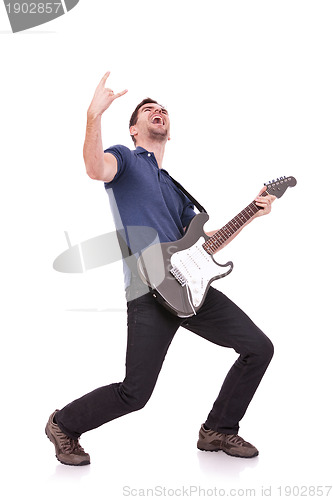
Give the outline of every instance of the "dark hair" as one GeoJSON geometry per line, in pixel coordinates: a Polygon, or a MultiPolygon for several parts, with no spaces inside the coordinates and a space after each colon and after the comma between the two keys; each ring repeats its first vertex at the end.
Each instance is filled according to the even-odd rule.
{"type": "MultiPolygon", "coordinates": [[[[137,123],[139,109],[144,105],[149,103],[153,103],[158,104],[158,102],[157,101],[150,98],[146,98],[140,102],[135,109],[132,114],[129,123],[129,128],[137,123]]],[[[133,136],[131,136],[134,143],[135,144],[136,144],[135,137],[133,136]]]]}

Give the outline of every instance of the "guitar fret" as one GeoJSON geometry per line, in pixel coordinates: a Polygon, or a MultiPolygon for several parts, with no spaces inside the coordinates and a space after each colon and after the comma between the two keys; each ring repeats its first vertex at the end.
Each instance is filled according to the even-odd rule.
{"type": "MultiPolygon", "coordinates": [[[[151,288],[154,297],[165,306],[168,310],[179,318],[186,318],[193,317],[204,303],[209,286],[213,280],[224,277],[232,271],[233,265],[230,261],[223,265],[218,263],[211,256],[233,237],[237,234],[242,227],[255,218],[256,214],[262,209],[254,201],[209,238],[203,231],[204,225],[209,218],[207,213],[198,214],[195,221],[190,225],[183,241],[169,242],[148,246],[139,257],[137,268],[143,283],[151,288]],[[164,277],[161,282],[161,270],[164,271],[164,277]],[[228,269],[225,273],[220,267],[228,269]],[[164,257],[160,259],[161,252],[164,257]],[[160,262],[161,266],[155,263],[160,262]]],[[[296,178],[290,177],[268,184],[261,196],[274,195],[279,199],[288,187],[296,186],[296,178]]]]}
{"type": "MultiPolygon", "coordinates": [[[[257,213],[261,209],[256,205],[255,200],[244,209],[224,226],[219,230],[203,244],[203,247],[208,254],[212,254],[219,250],[224,243],[257,213]]],[[[261,196],[265,196],[269,193],[264,192],[261,196]]]]}

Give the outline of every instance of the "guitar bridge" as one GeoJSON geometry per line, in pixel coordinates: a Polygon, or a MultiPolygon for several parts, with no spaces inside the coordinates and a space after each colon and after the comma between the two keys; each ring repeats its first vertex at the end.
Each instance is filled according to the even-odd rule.
{"type": "Polygon", "coordinates": [[[170,272],[176,279],[181,285],[182,287],[186,285],[187,284],[187,280],[177,267],[172,267],[170,270],[170,272]]]}

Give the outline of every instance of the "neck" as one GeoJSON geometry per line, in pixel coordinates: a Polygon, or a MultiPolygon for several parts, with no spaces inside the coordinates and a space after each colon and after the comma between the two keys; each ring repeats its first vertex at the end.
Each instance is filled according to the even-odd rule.
{"type": "Polygon", "coordinates": [[[166,142],[141,139],[141,140],[136,142],[136,147],[141,147],[149,151],[154,153],[157,162],[160,169],[162,168],[162,164],[164,155],[165,147],[166,142]]]}

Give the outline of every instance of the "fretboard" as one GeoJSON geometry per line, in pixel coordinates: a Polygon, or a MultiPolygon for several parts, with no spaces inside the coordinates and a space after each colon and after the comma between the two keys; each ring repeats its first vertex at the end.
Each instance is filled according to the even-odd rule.
{"type": "MultiPolygon", "coordinates": [[[[261,208],[256,205],[255,200],[244,209],[224,226],[219,230],[212,236],[203,244],[203,248],[211,255],[218,251],[233,234],[234,234],[256,214],[261,208]]],[[[265,196],[268,194],[266,191],[261,194],[261,196],[265,196]]]]}

